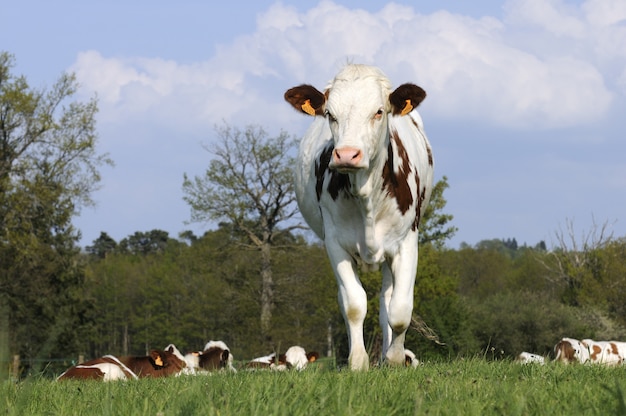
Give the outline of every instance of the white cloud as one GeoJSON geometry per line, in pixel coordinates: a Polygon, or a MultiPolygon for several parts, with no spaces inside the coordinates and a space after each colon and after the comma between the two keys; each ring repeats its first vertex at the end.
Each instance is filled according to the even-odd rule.
{"type": "Polygon", "coordinates": [[[622,0],[586,0],[582,6],[582,10],[586,13],[587,18],[590,23],[595,26],[609,26],[619,24],[623,24],[626,19],[626,3],[622,0]]]}
{"type": "Polygon", "coordinates": [[[326,0],[300,14],[294,7],[276,3],[258,17],[257,30],[218,47],[216,55],[203,62],[187,65],[155,58],[130,58],[104,57],[96,51],[87,51],[78,56],[74,69],[85,89],[97,91],[102,100],[103,119],[132,118],[155,118],[159,123],[212,124],[222,119],[251,116],[250,120],[269,124],[298,117],[282,101],[282,91],[298,83],[308,82],[321,88],[347,60],[380,65],[395,83],[413,81],[423,86],[429,94],[427,104],[433,116],[448,119],[480,120],[484,124],[534,128],[568,127],[596,121],[605,116],[614,98],[606,85],[623,83],[624,51],[612,53],[606,46],[601,52],[614,70],[614,79],[608,79],[594,59],[602,39],[625,39],[624,29],[618,24],[625,13],[623,3],[616,0],[589,0],[580,7],[557,0],[514,0],[507,4],[507,16],[504,22],[493,17],[473,18],[444,12],[422,15],[409,7],[390,4],[375,12],[347,8],[326,0]],[[542,38],[520,42],[519,30],[530,26],[541,29],[542,38]],[[582,49],[562,49],[562,45],[578,42],[585,37],[582,49]]]}

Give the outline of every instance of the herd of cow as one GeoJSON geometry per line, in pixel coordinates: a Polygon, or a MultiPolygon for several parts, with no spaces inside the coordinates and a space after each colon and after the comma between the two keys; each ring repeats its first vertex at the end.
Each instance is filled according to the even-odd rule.
{"type": "MultiPolygon", "coordinates": [[[[135,379],[150,377],[155,378],[173,376],[209,374],[218,371],[238,371],[233,364],[234,358],[228,346],[222,341],[209,341],[202,351],[196,351],[183,355],[174,344],[170,344],[163,350],[152,350],[148,356],[123,356],[119,357],[108,355],[81,363],[73,366],[58,376],[56,380],[66,380],[70,379],[107,381],[135,379]]],[[[281,371],[293,369],[299,371],[305,369],[309,363],[315,362],[319,357],[319,352],[306,352],[302,346],[292,346],[281,354],[273,353],[253,359],[241,365],[241,369],[248,370],[256,370],[263,369],[281,371]]],[[[419,363],[414,353],[409,350],[405,350],[405,366],[410,367],[416,367],[419,363]]]]}
{"type": "MultiPolygon", "coordinates": [[[[226,344],[221,341],[209,341],[202,351],[196,351],[183,355],[174,344],[170,344],[163,350],[152,350],[148,356],[126,356],[118,357],[107,355],[73,366],[57,377],[57,380],[78,379],[88,379],[104,381],[174,376],[207,374],[217,371],[238,371],[233,364],[233,356],[226,344]]],[[[591,339],[578,340],[571,338],[563,338],[554,347],[555,361],[565,363],[585,363],[611,365],[623,365],[626,360],[626,342],[612,341],[595,341],[591,339]]],[[[308,364],[316,361],[319,357],[318,352],[307,352],[301,346],[292,346],[281,354],[273,353],[253,359],[242,365],[240,369],[249,370],[265,369],[278,371],[291,369],[304,370],[308,364]]],[[[522,352],[515,360],[522,363],[545,363],[545,357],[537,354],[522,352]]],[[[419,362],[410,350],[405,350],[405,367],[417,367],[419,362]]]]}
{"type": "MultiPolygon", "coordinates": [[[[579,340],[571,338],[563,338],[554,346],[555,361],[567,364],[571,363],[592,364],[600,364],[612,366],[626,364],[626,342],[614,341],[597,341],[590,339],[579,340]]],[[[517,358],[517,362],[528,363],[534,363],[545,364],[545,357],[535,354],[526,352],[522,352],[517,358]]]]}
{"type": "MultiPolygon", "coordinates": [[[[161,350],[152,349],[149,356],[126,356],[116,357],[112,355],[108,355],[81,363],[70,368],[57,377],[57,380],[76,379],[88,379],[105,381],[135,379],[149,377],[153,378],[184,375],[205,374],[217,371],[237,371],[233,364],[233,356],[228,347],[223,341],[209,341],[202,351],[196,351],[183,355],[173,343],[161,350]]],[[[319,356],[316,352],[307,352],[301,346],[292,346],[283,354],[274,353],[254,359],[247,363],[243,368],[250,369],[260,369],[283,370],[291,369],[302,370],[306,367],[308,363],[316,361],[319,356]]]]}

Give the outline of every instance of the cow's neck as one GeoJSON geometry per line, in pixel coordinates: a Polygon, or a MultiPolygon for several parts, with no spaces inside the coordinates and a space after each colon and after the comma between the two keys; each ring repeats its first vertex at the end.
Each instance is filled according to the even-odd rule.
{"type": "Polygon", "coordinates": [[[367,170],[357,172],[350,174],[351,193],[358,200],[364,222],[364,229],[365,243],[367,247],[368,253],[361,253],[362,258],[368,263],[378,263],[383,260],[383,248],[376,234],[376,221],[383,197],[383,171],[384,167],[387,162],[387,148],[389,144],[389,136],[387,134],[380,147],[370,160],[370,164],[367,170]]]}

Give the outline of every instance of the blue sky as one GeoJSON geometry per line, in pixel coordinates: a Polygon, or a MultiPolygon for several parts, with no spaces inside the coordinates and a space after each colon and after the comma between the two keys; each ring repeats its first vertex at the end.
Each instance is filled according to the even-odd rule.
{"type": "Polygon", "coordinates": [[[516,238],[519,244],[556,243],[555,234],[572,222],[578,239],[605,222],[616,237],[626,237],[626,139],[626,3],[622,0],[397,1],[388,3],[369,1],[277,1],[219,2],[195,1],[19,1],[3,3],[0,49],[15,54],[15,73],[25,75],[33,87],[49,87],[63,71],[75,72],[82,86],[78,98],[99,97],[98,131],[100,152],[108,152],[117,166],[102,168],[102,188],[93,196],[98,206],[84,209],[74,223],[83,233],[82,245],[89,245],[103,230],[118,241],[137,231],[164,229],[173,237],[187,228],[201,235],[211,224],[186,224],[191,214],[182,197],[183,174],[201,175],[212,156],[202,146],[215,140],[214,126],[224,121],[240,128],[257,123],[273,135],[283,130],[300,138],[311,120],[295,112],[282,100],[284,90],[303,82],[322,88],[347,60],[380,66],[395,85],[411,81],[423,87],[429,95],[419,108],[434,151],[437,178],[448,177],[447,211],[460,231],[448,245],[453,248],[491,238],[516,238]]]}

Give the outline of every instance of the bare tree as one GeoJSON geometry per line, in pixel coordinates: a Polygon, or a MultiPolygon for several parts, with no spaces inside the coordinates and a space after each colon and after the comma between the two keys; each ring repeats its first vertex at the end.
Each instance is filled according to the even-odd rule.
{"type": "Polygon", "coordinates": [[[191,207],[191,222],[227,221],[248,238],[247,246],[261,251],[261,329],[267,340],[271,326],[271,319],[274,302],[274,286],[271,264],[271,249],[276,246],[281,236],[303,227],[293,219],[298,213],[293,185],[292,168],[294,158],[289,154],[295,147],[295,143],[284,131],[274,138],[270,138],[262,128],[257,126],[249,126],[243,131],[225,124],[215,129],[219,139],[217,144],[205,147],[214,157],[204,175],[195,177],[192,181],[185,173],[183,185],[184,199],[191,207]]]}
{"type": "Polygon", "coordinates": [[[570,293],[570,304],[578,305],[578,291],[582,288],[583,281],[592,269],[596,251],[604,248],[614,240],[613,233],[610,229],[612,225],[607,221],[598,225],[593,217],[592,226],[590,230],[582,232],[578,238],[572,219],[566,219],[565,228],[560,227],[555,233],[555,248],[549,253],[547,258],[541,256],[539,260],[550,273],[544,277],[553,283],[564,285],[570,293]]]}

